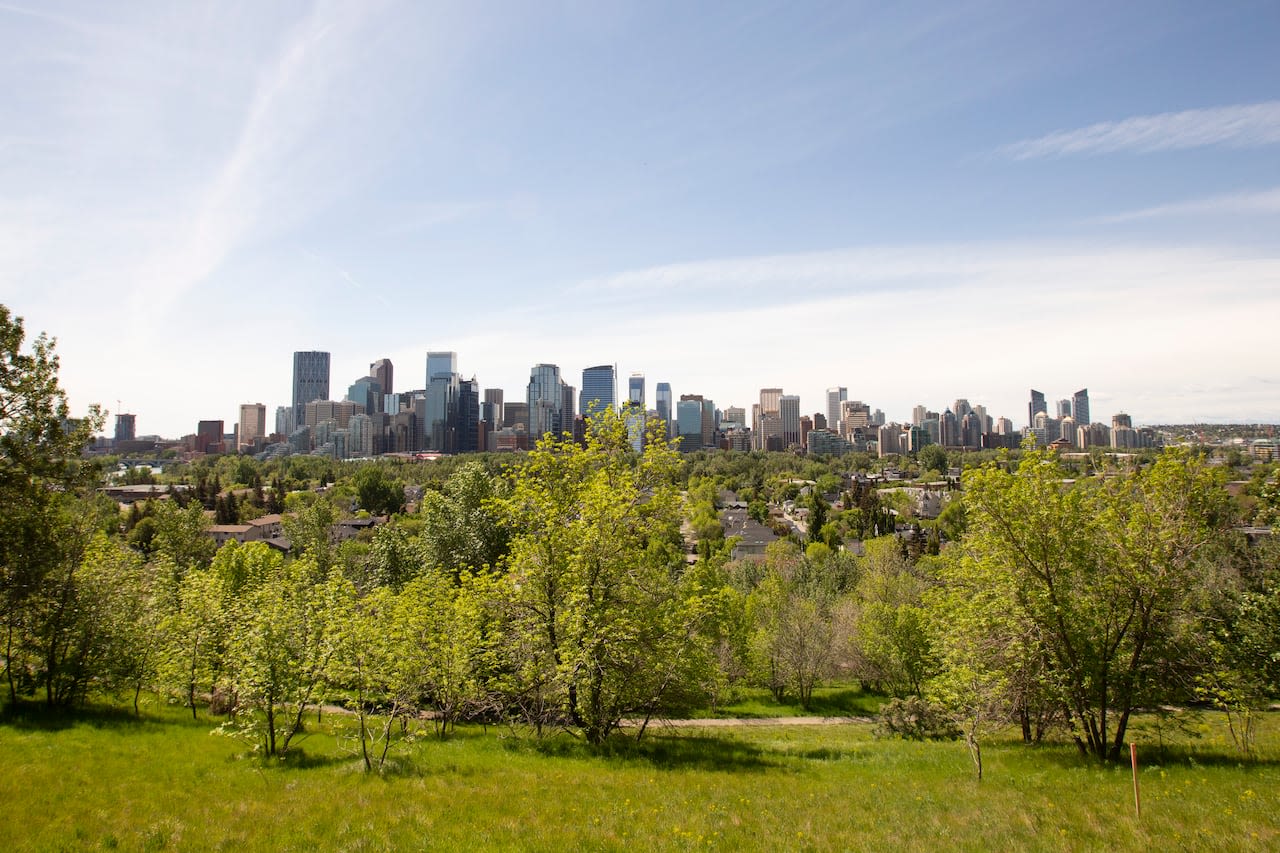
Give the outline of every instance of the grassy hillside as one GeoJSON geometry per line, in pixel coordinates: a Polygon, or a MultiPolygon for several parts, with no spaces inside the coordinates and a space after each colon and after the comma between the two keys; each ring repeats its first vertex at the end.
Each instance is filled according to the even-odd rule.
{"type": "Polygon", "coordinates": [[[1159,752],[1153,732],[1141,734],[1143,816],[1135,819],[1129,770],[1084,762],[1064,743],[1028,748],[1009,740],[990,743],[986,753],[986,780],[975,783],[963,744],[875,741],[867,725],[652,730],[640,744],[615,740],[607,754],[594,753],[565,735],[538,741],[503,730],[469,728],[444,743],[427,736],[399,750],[391,772],[380,776],[363,773],[344,738],[352,721],[334,716],[312,726],[299,757],[267,765],[245,754],[240,742],[210,733],[212,723],[153,708],[140,719],[110,709],[52,718],[41,709],[17,709],[0,718],[5,771],[0,777],[0,836],[8,849],[169,849],[688,850],[1003,849],[1262,850],[1280,847],[1280,733],[1275,719],[1264,719],[1259,761],[1239,763],[1220,719],[1207,718],[1207,733],[1192,746],[1159,752]]]}

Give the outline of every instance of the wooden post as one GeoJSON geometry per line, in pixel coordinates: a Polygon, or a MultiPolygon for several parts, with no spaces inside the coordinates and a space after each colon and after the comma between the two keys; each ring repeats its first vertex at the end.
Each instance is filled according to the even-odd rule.
{"type": "Polygon", "coordinates": [[[1141,815],[1140,793],[1139,789],[1138,768],[1136,742],[1130,742],[1132,772],[1133,776],[1133,786],[1136,816],[1140,819],[1141,815]]]}

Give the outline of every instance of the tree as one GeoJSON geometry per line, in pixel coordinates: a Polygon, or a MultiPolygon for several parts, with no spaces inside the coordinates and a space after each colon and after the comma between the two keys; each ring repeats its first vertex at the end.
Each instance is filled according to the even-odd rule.
{"type": "Polygon", "coordinates": [[[642,453],[632,450],[623,419],[608,410],[589,420],[585,445],[546,436],[518,469],[511,495],[502,502],[514,534],[508,560],[511,595],[508,605],[506,648],[521,656],[506,665],[520,676],[513,686],[518,695],[543,695],[562,718],[594,745],[602,743],[627,715],[649,716],[670,706],[677,697],[698,690],[697,668],[710,658],[700,627],[707,614],[699,597],[682,589],[681,500],[674,482],[680,459],[661,433],[649,432],[642,453]]]}
{"type": "Polygon", "coordinates": [[[365,464],[360,467],[353,479],[359,507],[375,515],[390,515],[398,512],[404,507],[404,491],[402,486],[395,480],[387,476],[386,472],[382,466],[374,464],[365,464]]]}
{"type": "Polygon", "coordinates": [[[948,458],[945,449],[939,445],[931,445],[924,446],[917,454],[917,459],[923,472],[933,471],[939,474],[945,474],[948,469],[948,458]]]}
{"type": "Polygon", "coordinates": [[[223,730],[243,737],[269,756],[284,755],[302,728],[302,718],[308,704],[313,701],[329,674],[332,655],[339,644],[338,620],[351,608],[355,590],[337,570],[326,578],[310,556],[286,564],[273,566],[276,570],[240,595],[233,608],[234,629],[229,638],[224,682],[235,700],[232,719],[223,730]]]}
{"type": "MultiPolygon", "coordinates": [[[[1201,556],[1228,522],[1226,496],[1212,471],[1184,454],[1167,451],[1150,468],[1101,481],[1067,482],[1052,453],[1027,449],[1015,471],[987,467],[967,473],[964,492],[968,529],[949,572],[950,583],[998,591],[998,607],[1010,612],[1021,638],[1041,645],[1043,661],[1036,678],[1062,708],[1081,753],[1118,761],[1130,716],[1139,704],[1160,704],[1181,686],[1176,676],[1196,636],[1196,624],[1210,576],[1201,556]]],[[[1010,658],[1020,666],[1021,654],[1010,658]]]]}
{"type": "Polygon", "coordinates": [[[19,679],[29,685],[33,674],[24,668],[33,654],[49,663],[48,625],[35,620],[38,613],[62,619],[73,587],[68,582],[79,565],[91,529],[69,523],[77,514],[78,501],[96,481],[96,468],[81,461],[81,452],[102,422],[102,412],[91,406],[87,418],[72,422],[66,397],[58,382],[58,362],[53,341],[41,333],[25,352],[23,321],[0,304],[0,508],[0,621],[3,625],[5,672],[11,698],[15,698],[19,679]],[[80,529],[84,535],[68,536],[73,529],[80,529]]]}
{"type": "Polygon", "coordinates": [[[508,551],[509,528],[503,521],[496,501],[506,492],[503,483],[490,475],[482,462],[468,461],[456,470],[445,483],[442,491],[432,490],[425,493],[419,511],[423,524],[421,543],[427,565],[443,569],[456,576],[466,569],[476,570],[497,565],[508,551]]]}

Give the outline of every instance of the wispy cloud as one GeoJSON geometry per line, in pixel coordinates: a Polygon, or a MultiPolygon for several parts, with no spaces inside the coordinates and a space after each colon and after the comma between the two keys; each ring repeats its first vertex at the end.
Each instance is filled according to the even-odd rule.
{"type": "Polygon", "coordinates": [[[1267,102],[1139,116],[1111,122],[1103,122],[1076,129],[1061,130],[1036,138],[1024,140],[1001,147],[1000,152],[1016,160],[1123,152],[1143,153],[1218,145],[1237,147],[1253,147],[1280,143],[1280,100],[1267,102]]]}
{"type": "Polygon", "coordinates": [[[1174,217],[1212,215],[1259,215],[1280,214],[1280,186],[1268,190],[1227,194],[1143,208],[1095,218],[1089,221],[1100,224],[1109,224],[1174,217]]]}

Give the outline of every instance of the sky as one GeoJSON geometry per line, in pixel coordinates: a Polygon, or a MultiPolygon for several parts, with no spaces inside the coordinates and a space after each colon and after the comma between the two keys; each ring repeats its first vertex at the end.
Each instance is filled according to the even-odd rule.
{"type": "Polygon", "coordinates": [[[331,395],[337,397],[379,357],[394,361],[396,391],[423,387],[427,350],[456,350],[461,374],[522,401],[532,364],[555,363],[576,387],[586,366],[616,363],[620,379],[644,372],[651,407],[656,383],[749,409],[765,386],[801,396],[801,412],[825,411],[825,389],[836,385],[900,421],[919,403],[940,411],[961,396],[1023,426],[1031,387],[1055,401],[1087,386],[1095,421],[1128,411],[1136,424],[1280,421],[1280,3],[1258,2],[677,3],[546,0],[539,2],[75,2],[0,0],[0,303],[58,341],[62,383],[76,412],[92,404],[137,414],[137,433],[181,437],[203,419],[237,420],[239,403],[290,404],[293,351],[332,352],[331,395]]]}

